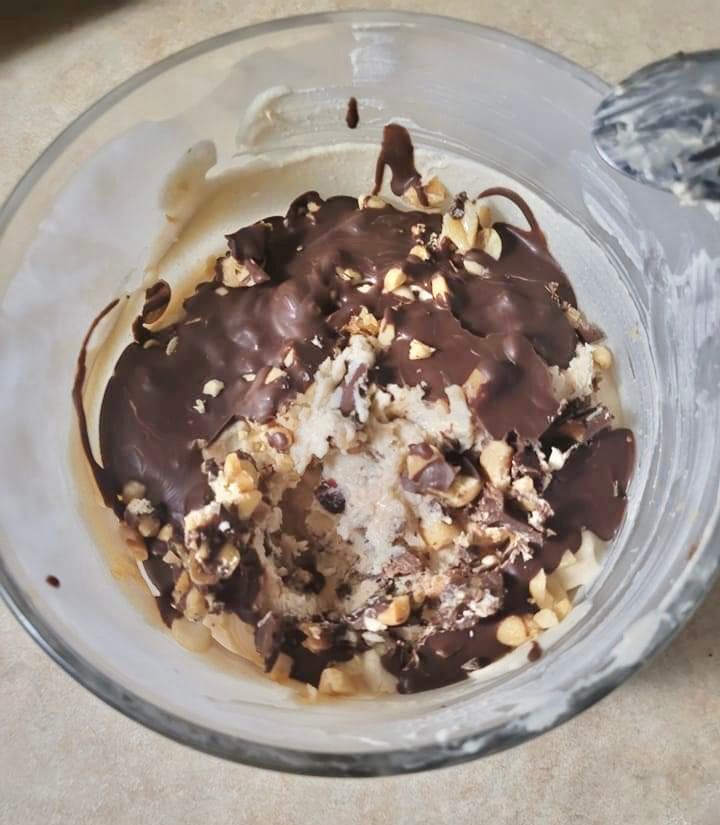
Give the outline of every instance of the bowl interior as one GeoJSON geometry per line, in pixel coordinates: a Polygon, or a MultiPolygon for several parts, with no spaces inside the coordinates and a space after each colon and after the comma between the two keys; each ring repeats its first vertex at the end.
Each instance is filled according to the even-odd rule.
{"type": "MultiPolygon", "coordinates": [[[[0,577],[10,603],[37,639],[90,689],[135,718],[185,742],[242,761],[295,771],[366,774],[412,770],[472,757],[527,737],[571,715],[623,679],[690,614],[718,567],[718,553],[710,541],[717,517],[718,416],[720,291],[720,232],[701,208],[681,209],[672,197],[625,181],[601,164],[590,144],[589,123],[604,86],[574,66],[510,36],[453,21],[402,14],[354,13],[293,19],[225,35],[161,63],[101,101],[50,148],[14,193],[0,217],[2,272],[0,480],[0,577]],[[377,144],[382,125],[391,118],[408,124],[426,165],[442,154],[479,164],[475,183],[503,183],[526,190],[555,253],[576,287],[581,307],[605,329],[616,356],[616,376],[627,420],[638,438],[638,461],[627,518],[598,579],[539,661],[530,665],[523,650],[485,678],[414,696],[298,705],[288,692],[222,652],[199,656],[179,648],[159,621],[79,458],[70,394],[79,344],[91,320],[110,298],[139,286],[162,216],[157,197],[165,178],[189,147],[206,138],[216,142],[220,168],[262,152],[271,166],[290,151],[317,150],[276,212],[305,187],[336,195],[342,186],[364,190],[353,171],[324,173],[323,149],[349,140],[343,113],[350,94],[360,101],[361,126],[351,137],[356,144],[377,144]],[[58,576],[61,587],[48,587],[46,576],[58,576]]],[[[258,198],[258,211],[275,202],[258,198]]]]}

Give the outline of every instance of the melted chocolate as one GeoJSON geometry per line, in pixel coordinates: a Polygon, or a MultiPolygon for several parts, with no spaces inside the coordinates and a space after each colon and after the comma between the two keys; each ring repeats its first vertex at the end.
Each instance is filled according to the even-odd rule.
{"type": "MultiPolygon", "coordinates": [[[[509,197],[522,211],[529,229],[497,223],[503,253],[497,261],[476,248],[466,255],[485,269],[481,277],[462,271],[462,261],[451,242],[433,243],[441,231],[441,215],[385,207],[360,209],[355,198],[340,196],[323,201],[315,191],[295,199],[284,217],[272,216],[228,235],[228,253],[244,271],[243,287],[222,287],[225,258],[185,302],[183,320],[153,334],[146,325],[161,314],[171,295],[164,281],[149,290],[136,329],[136,340],[121,354],[103,397],[99,427],[102,467],[91,454],[82,400],[87,345],[95,328],[114,302],[94,321],[81,350],[73,393],[84,449],[107,505],[122,515],[119,493],[129,479],[143,482],[148,497],[181,533],[184,514],[206,502],[207,490],[200,449],[236,418],[267,422],[310,385],[317,368],[347,337],[343,328],[362,307],[395,326],[395,337],[369,374],[361,367],[343,386],[342,413],[352,415],[354,392],[363,393],[367,381],[422,387],[427,400],[441,399],[449,385],[462,385],[475,369],[482,375],[482,387],[470,407],[492,438],[508,438],[518,445],[513,467],[539,479],[543,475],[531,445],[574,447],[563,468],[555,474],[544,495],[553,510],[550,539],[534,528],[499,492],[487,487],[474,507],[485,525],[507,527],[520,534],[535,553],[528,562],[517,557],[496,574],[503,607],[497,615],[430,634],[416,650],[400,639],[384,661],[404,693],[439,686],[464,678],[469,664],[481,667],[508,651],[496,638],[498,624],[507,614],[530,612],[528,583],[539,569],[554,570],[566,549],[576,550],[584,527],[607,539],[615,534],[625,510],[625,493],[634,462],[634,443],[629,430],[611,430],[605,413],[571,409],[559,412],[551,387],[547,365],[567,366],[579,340],[562,307],[575,304],[575,295],[527,204],[509,189],[490,189],[481,195],[509,197]],[[435,273],[443,274],[448,287],[447,300],[415,300],[383,291],[384,275],[394,266],[408,274],[405,286],[428,295],[435,273]],[[409,346],[416,339],[432,349],[429,357],[412,361],[409,346]],[[223,391],[213,397],[203,395],[203,386],[212,378],[223,382],[223,391]],[[408,253],[419,242],[430,252],[427,261],[408,253]],[[283,371],[273,382],[265,383],[272,367],[283,371]]],[[[281,650],[293,658],[293,676],[316,685],[323,667],[350,658],[355,650],[337,634],[326,651],[316,654],[303,647],[304,633],[273,616],[257,627],[256,642],[269,668],[281,650]]],[[[264,614],[260,610],[262,566],[254,549],[245,547],[239,567],[215,592],[219,602],[256,626],[264,614]]],[[[414,189],[421,203],[427,203],[415,165],[412,141],[403,126],[387,125],[376,170],[375,193],[381,188],[385,165],[390,166],[395,195],[414,189]]],[[[437,457],[415,478],[401,480],[415,490],[447,490],[459,469],[478,477],[475,457],[450,453],[437,457]]],[[[168,625],[178,613],[171,605],[174,576],[159,554],[151,555],[144,568],[161,594],[157,602],[168,625]]],[[[310,551],[284,584],[317,593],[326,584],[310,551]]],[[[326,480],[315,490],[321,505],[340,514],[345,505],[343,493],[326,480]]],[[[267,441],[278,450],[288,450],[288,440],[281,431],[271,431],[267,441]]]]}
{"type": "Polygon", "coordinates": [[[421,176],[415,167],[414,160],[414,148],[407,130],[399,124],[392,123],[384,126],[382,144],[376,166],[375,183],[373,194],[378,194],[382,186],[385,166],[389,166],[391,171],[391,189],[395,195],[400,196],[410,189],[414,189],[421,204],[427,207],[428,203],[427,197],[421,185],[421,176]]]}
{"type": "Polygon", "coordinates": [[[357,101],[355,97],[350,97],[348,101],[345,120],[348,128],[355,129],[360,121],[357,101]]]}

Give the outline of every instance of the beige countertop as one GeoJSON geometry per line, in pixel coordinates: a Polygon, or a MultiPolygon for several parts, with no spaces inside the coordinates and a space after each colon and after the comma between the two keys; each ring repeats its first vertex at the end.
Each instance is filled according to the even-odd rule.
{"type": "MultiPolygon", "coordinates": [[[[495,825],[625,825],[717,825],[720,818],[720,590],[717,586],[697,615],[663,655],[609,697],[568,724],[514,750],[461,767],[416,776],[375,780],[323,780],[280,775],[225,763],[163,739],[108,708],[65,675],[31,642],[3,606],[0,612],[0,824],[25,825],[84,822],[105,825],[264,823],[270,825],[329,823],[491,823],[495,825]]],[[[313,0],[217,1],[150,0],[134,3],[69,0],[59,4],[22,0],[3,4],[0,14],[0,200],[47,143],[82,110],[128,76],[182,47],[231,28],[289,14],[355,6],[355,2],[313,0]]],[[[444,13],[502,28],[557,51],[613,81],[633,68],[670,52],[719,46],[718,0],[543,0],[450,0],[439,7],[428,0],[388,3],[370,1],[364,5],[444,13]]]]}

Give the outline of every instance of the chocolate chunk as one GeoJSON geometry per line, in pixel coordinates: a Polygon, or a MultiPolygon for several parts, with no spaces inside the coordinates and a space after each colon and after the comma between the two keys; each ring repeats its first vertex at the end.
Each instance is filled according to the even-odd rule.
{"type": "Polygon", "coordinates": [[[54,588],[58,588],[62,585],[58,577],[54,575],[48,575],[46,578],[46,583],[50,586],[54,588]]]}
{"type": "Polygon", "coordinates": [[[315,489],[315,496],[322,507],[329,512],[335,514],[340,514],[344,512],[346,505],[346,501],[344,496],[337,486],[337,484],[332,478],[321,482],[315,489]]]}

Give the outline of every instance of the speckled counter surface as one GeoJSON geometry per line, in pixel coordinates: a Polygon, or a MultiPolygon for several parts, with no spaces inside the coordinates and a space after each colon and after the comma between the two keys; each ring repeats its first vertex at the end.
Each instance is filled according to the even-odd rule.
{"type": "MultiPolygon", "coordinates": [[[[511,825],[718,825],[720,812],[720,590],[717,586],[691,623],[664,654],[609,697],[568,724],[514,750],[458,768],[409,777],[374,780],[326,780],[284,776],[228,764],[162,739],[103,705],[63,673],[31,642],[3,606],[0,614],[0,824],[23,825],[84,822],[111,825],[263,823],[269,825],[437,823],[511,825]]],[[[357,3],[288,0],[192,2],[153,0],[140,3],[40,2],[10,2],[0,12],[0,200],[49,141],[93,101],[136,71],[187,45],[231,28],[284,15],[353,6],[357,3]]],[[[557,51],[613,81],[633,68],[674,50],[719,47],[718,0],[592,0],[509,0],[453,0],[439,7],[428,0],[398,3],[368,2],[364,5],[444,13],[505,29],[557,51]]]]}

